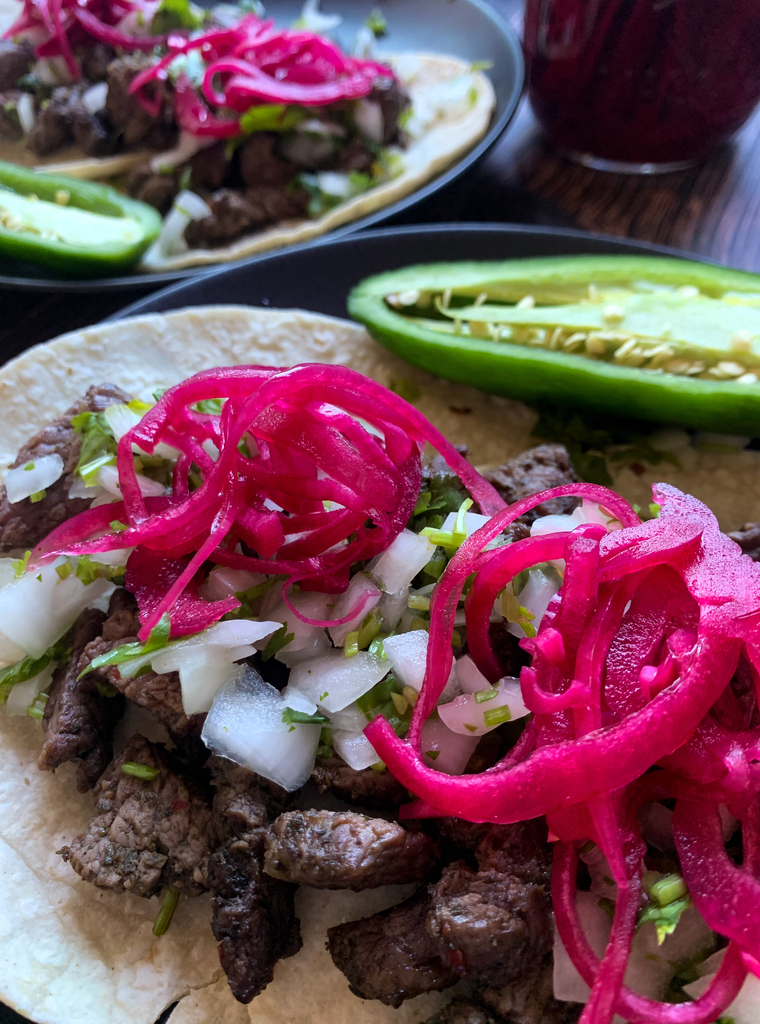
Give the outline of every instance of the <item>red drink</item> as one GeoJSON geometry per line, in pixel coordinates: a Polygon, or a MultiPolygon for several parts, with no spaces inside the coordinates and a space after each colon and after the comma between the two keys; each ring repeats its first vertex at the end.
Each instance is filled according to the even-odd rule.
{"type": "Polygon", "coordinates": [[[743,124],[760,98],[760,0],[527,0],[524,43],[528,67],[529,94],[534,112],[550,139],[569,154],[587,164],[612,169],[648,171],[676,169],[704,158],[743,124]]]}

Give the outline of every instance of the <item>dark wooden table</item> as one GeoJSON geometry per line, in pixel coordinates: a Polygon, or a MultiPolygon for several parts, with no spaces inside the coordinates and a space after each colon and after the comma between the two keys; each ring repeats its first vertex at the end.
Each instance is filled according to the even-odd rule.
{"type": "MultiPolygon", "coordinates": [[[[443,193],[422,204],[397,222],[494,221],[573,227],[666,244],[742,269],[760,271],[760,108],[733,143],[698,168],[672,174],[648,177],[608,174],[577,166],[556,154],[544,143],[525,99],[515,120],[488,158],[443,193]]],[[[148,286],[143,293],[80,295],[0,292],[0,360],[65,331],[97,321],[151,290],[148,286]]],[[[491,0],[519,29],[523,0],[491,0]]]]}

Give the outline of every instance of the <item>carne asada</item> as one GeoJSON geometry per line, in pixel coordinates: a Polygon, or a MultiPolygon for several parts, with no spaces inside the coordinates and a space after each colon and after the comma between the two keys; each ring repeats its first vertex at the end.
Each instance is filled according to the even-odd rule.
{"type": "Polygon", "coordinates": [[[277,368],[245,364],[201,372],[146,402],[100,388],[33,439],[6,479],[7,523],[60,489],[33,551],[0,565],[0,699],[19,707],[42,721],[42,769],[74,762],[95,794],[95,816],[59,851],[82,880],[127,898],[163,896],[152,937],[160,944],[178,901],[183,911],[208,892],[220,960],[234,998],[246,1004],[299,969],[299,901],[309,889],[369,890],[411,882],[377,913],[344,915],[327,933],[328,954],[355,996],[406,1012],[405,1001],[459,986],[437,1024],[570,1024],[584,981],[590,991],[583,1024],[609,1024],[616,1013],[656,1024],[683,1024],[663,997],[689,996],[685,963],[725,949],[685,1021],[710,1024],[730,1007],[760,951],[743,908],[713,895],[713,878],[724,894],[752,877],[752,767],[758,709],[752,625],[760,607],[759,571],[699,502],[664,484],[656,490],[660,514],[643,522],[623,498],[602,487],[577,482],[565,450],[542,445],[483,477],[413,406],[339,362],[277,368]],[[653,964],[645,997],[622,983],[628,963],[653,964]],[[155,743],[127,725],[136,714],[165,727],[171,743],[155,743]],[[594,914],[593,954],[581,910],[594,914]],[[724,844],[741,829],[744,851],[724,844]],[[441,458],[421,458],[426,442],[441,458]],[[123,713],[114,758],[113,729],[123,713]],[[711,852],[707,867],[695,838],[711,852]]]}

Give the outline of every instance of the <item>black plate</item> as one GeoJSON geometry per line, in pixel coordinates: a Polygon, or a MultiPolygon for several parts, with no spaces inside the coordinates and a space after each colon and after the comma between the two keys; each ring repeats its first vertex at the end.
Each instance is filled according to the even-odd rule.
{"type": "MultiPolygon", "coordinates": [[[[366,217],[346,225],[331,233],[331,237],[340,237],[389,220],[453,181],[482,157],[498,139],[514,115],[522,91],[524,66],[520,42],[512,29],[493,9],[481,0],[384,0],[382,10],[388,21],[389,32],[382,42],[382,49],[398,53],[420,51],[452,55],[471,61],[489,61],[493,67],[487,71],[495,89],[496,105],[489,131],[479,144],[449,169],[410,195],[366,217]]],[[[153,274],[136,274],[92,280],[68,280],[40,276],[50,272],[30,264],[0,259],[0,288],[69,292],[142,289],[208,273],[208,266],[153,274]]],[[[348,49],[356,33],[376,4],[376,0],[323,0],[324,13],[339,13],[344,21],[334,35],[348,49]]],[[[266,13],[282,24],[290,24],[300,13],[303,0],[266,0],[266,13]]]]}
{"type": "Polygon", "coordinates": [[[192,305],[233,304],[287,308],[295,307],[335,316],[346,316],[346,298],[352,287],[368,275],[418,263],[461,260],[483,260],[578,254],[656,254],[689,258],[688,254],[659,246],[573,230],[493,224],[440,225],[387,228],[346,238],[322,240],[299,248],[264,255],[233,266],[219,268],[201,279],[172,286],[126,307],[107,319],[117,319],[149,312],[163,312],[192,305]]]}

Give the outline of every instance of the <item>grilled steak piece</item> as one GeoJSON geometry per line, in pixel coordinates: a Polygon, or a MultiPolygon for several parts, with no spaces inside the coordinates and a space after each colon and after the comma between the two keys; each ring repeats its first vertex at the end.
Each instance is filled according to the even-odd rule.
{"type": "Polygon", "coordinates": [[[18,100],[22,94],[19,90],[9,89],[0,94],[0,138],[12,141],[16,141],[24,137],[17,111],[18,100]]]}
{"type": "Polygon", "coordinates": [[[760,561],[760,523],[747,523],[739,530],[729,533],[728,536],[739,544],[743,553],[748,555],[755,561],[760,561]]]}
{"type": "Polygon", "coordinates": [[[86,411],[101,412],[112,404],[130,401],[129,396],[113,385],[105,384],[89,388],[85,396],[73,405],[63,416],[44,428],[22,447],[14,464],[14,468],[50,454],[59,454],[64,461],[64,471],[60,479],[47,488],[46,495],[41,501],[34,503],[27,499],[9,505],[4,485],[0,487],[0,551],[7,552],[16,548],[32,548],[58,525],[89,507],[89,499],[71,499],[68,495],[81,448],[81,437],[71,426],[71,418],[86,411]]]}
{"type": "Polygon", "coordinates": [[[264,836],[269,810],[281,806],[281,791],[250,771],[214,756],[210,762],[217,790],[214,800],[215,816],[223,844],[209,859],[209,885],[213,893],[212,931],[220,943],[219,956],[233,994],[238,1001],[248,1003],[272,981],[274,966],[279,959],[293,955],[301,948],[302,942],[294,907],[295,886],[270,877],[262,871],[264,836]]]}
{"type": "Polygon", "coordinates": [[[77,787],[80,792],[91,790],[113,758],[113,731],[124,710],[124,699],[120,694],[110,697],[101,695],[91,675],[78,680],[79,673],[86,667],[87,659],[83,656],[86,645],[100,634],[105,615],[94,609],[88,609],[80,616],[75,628],[73,653],[69,664],[58,669],[54,676],[42,722],[45,737],[37,766],[42,770],[53,770],[68,761],[77,765],[77,787]]]}
{"type": "Polygon", "coordinates": [[[436,844],[423,832],[409,832],[396,823],[347,811],[297,811],[281,814],[268,830],[265,839],[265,871],[273,877],[318,888],[337,889],[348,888],[356,891],[391,884],[397,884],[424,879],[439,858],[436,844]]]}
{"type": "Polygon", "coordinates": [[[404,1000],[426,992],[443,989],[454,984],[459,976],[441,959],[439,943],[426,930],[426,921],[431,905],[427,892],[423,889],[405,902],[368,918],[339,925],[328,930],[328,949],[336,965],[347,977],[352,992],[361,998],[378,1000],[387,1005],[399,1007],[404,1000]]]}
{"type": "Polygon", "coordinates": [[[118,137],[113,130],[109,119],[104,110],[93,114],[88,111],[80,101],[71,108],[72,123],[72,130],[75,143],[87,156],[100,157],[113,153],[117,147],[118,137]]]}
{"type": "Polygon", "coordinates": [[[17,85],[19,79],[30,71],[36,59],[33,45],[26,41],[16,44],[10,40],[0,40],[0,91],[12,89],[17,85]]]}
{"type": "Polygon", "coordinates": [[[375,161],[376,157],[367,147],[362,138],[354,137],[341,149],[334,164],[336,170],[344,172],[357,172],[366,174],[370,172],[375,161]]]}
{"type": "Polygon", "coordinates": [[[284,186],[293,179],[298,169],[293,163],[280,157],[275,150],[278,139],[274,133],[256,132],[239,148],[238,155],[240,176],[244,184],[249,187],[264,185],[275,186],[284,186]]]}
{"type": "Polygon", "coordinates": [[[161,745],[152,743],[135,734],[96,787],[97,814],[83,833],[60,852],[80,876],[98,887],[148,897],[155,895],[165,886],[180,889],[187,896],[197,895],[206,889],[208,856],[217,841],[211,805],[206,793],[179,773],[179,766],[161,745]],[[121,766],[128,761],[161,769],[151,782],[124,773],[121,766]]]}
{"type": "Polygon", "coordinates": [[[226,244],[248,231],[285,220],[304,216],[308,206],[308,195],[301,189],[291,190],[288,186],[258,185],[243,192],[223,188],[214,193],[208,201],[212,211],[212,215],[190,223],[185,232],[185,238],[192,248],[206,248],[226,244]]]}
{"type": "Polygon", "coordinates": [[[391,77],[377,77],[375,81],[371,92],[367,98],[371,102],[379,103],[383,118],[383,132],[382,145],[386,146],[393,143],[398,143],[403,140],[403,131],[399,126],[399,117],[411,104],[410,97],[396,79],[391,77]]]}
{"type": "Polygon", "coordinates": [[[191,174],[191,187],[195,190],[200,189],[212,191],[221,187],[228,173],[230,166],[226,153],[226,145],[224,141],[219,141],[209,147],[202,149],[193,155],[189,162],[191,174]]]}
{"type": "Polygon", "coordinates": [[[82,48],[81,52],[76,52],[85,79],[90,83],[106,81],[109,63],[116,57],[116,51],[111,47],[102,43],[97,42],[82,48]]]}
{"type": "Polygon", "coordinates": [[[583,1008],[581,1004],[558,1001],[553,998],[553,957],[549,955],[519,978],[504,986],[486,988],[479,997],[498,1019],[507,1021],[511,1024],[574,1024],[578,1019],[583,1008]]]}
{"type": "Polygon", "coordinates": [[[464,978],[493,985],[505,984],[521,976],[551,949],[553,938],[549,893],[546,887],[492,870],[473,871],[463,860],[446,867],[439,882],[430,888],[432,906],[426,919],[429,933],[440,941],[439,948],[449,964],[464,978]]]}
{"type": "Polygon", "coordinates": [[[501,1024],[495,1018],[493,1014],[475,1000],[461,997],[456,997],[440,1011],[426,1021],[425,1024],[501,1024]]]}
{"type": "Polygon", "coordinates": [[[154,207],[164,216],[169,210],[178,192],[178,185],[177,176],[173,171],[169,173],[155,172],[148,161],[137,165],[128,174],[126,180],[126,187],[130,196],[154,207]]]}
{"type": "Polygon", "coordinates": [[[310,781],[323,793],[327,791],[348,802],[363,807],[382,809],[396,808],[408,800],[408,793],[389,771],[378,772],[371,768],[358,771],[352,768],[338,757],[317,760],[310,781]]]}
{"type": "MultiPolygon", "coordinates": [[[[578,481],[567,451],[564,446],[557,444],[546,444],[529,449],[503,465],[485,474],[506,502],[511,503],[543,490],[578,481]]],[[[528,523],[543,515],[569,513],[577,504],[577,499],[571,497],[555,499],[540,505],[522,517],[528,523]]]]}
{"type": "Polygon", "coordinates": [[[122,132],[124,146],[133,147],[138,144],[158,151],[170,149],[176,142],[178,131],[174,118],[172,103],[172,88],[168,79],[153,81],[144,91],[152,101],[160,100],[159,115],[155,117],[148,113],[129,92],[129,87],[137,74],[154,62],[150,54],[132,53],[118,58],[108,65],[107,74],[108,91],[106,101],[106,111],[113,125],[122,132]]]}
{"type": "Polygon", "coordinates": [[[355,994],[397,1006],[405,999],[424,991],[448,986],[455,975],[483,985],[502,986],[535,969],[551,949],[553,938],[548,883],[548,855],[539,826],[510,826],[476,825],[454,819],[440,819],[439,826],[444,838],[473,853],[478,863],[477,871],[461,860],[445,868],[441,881],[422,890],[404,904],[364,920],[343,924],[328,931],[328,946],[337,966],[345,973],[355,994]]]}
{"type": "Polygon", "coordinates": [[[37,114],[34,125],[27,137],[27,146],[36,154],[40,156],[47,155],[66,145],[74,143],[74,124],[75,112],[80,109],[85,110],[81,106],[81,99],[84,89],[81,85],[57,87],[53,90],[49,100],[41,106],[37,114]]]}

